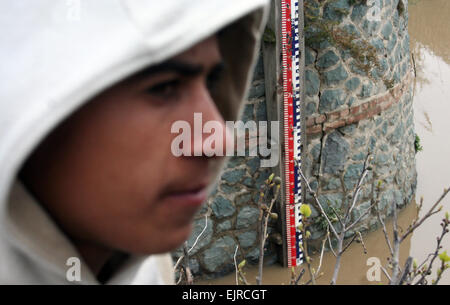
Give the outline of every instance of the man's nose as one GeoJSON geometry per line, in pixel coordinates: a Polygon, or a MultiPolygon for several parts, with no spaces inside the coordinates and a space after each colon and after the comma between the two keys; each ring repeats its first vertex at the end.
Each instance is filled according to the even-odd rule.
{"type": "Polygon", "coordinates": [[[218,157],[222,157],[226,155],[226,144],[231,142],[227,141],[228,135],[224,119],[213,99],[208,89],[205,85],[199,85],[196,90],[194,105],[193,109],[194,115],[194,131],[193,142],[191,146],[193,150],[192,153],[193,156],[218,157]]]}

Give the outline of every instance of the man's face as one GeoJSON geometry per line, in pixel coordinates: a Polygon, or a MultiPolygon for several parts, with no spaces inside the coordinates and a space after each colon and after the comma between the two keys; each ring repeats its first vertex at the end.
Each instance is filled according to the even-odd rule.
{"type": "Polygon", "coordinates": [[[202,113],[204,122],[214,120],[224,124],[223,119],[211,97],[209,87],[216,77],[221,61],[217,38],[211,37],[163,64],[147,69],[108,89],[93,99],[68,119],[45,140],[30,158],[24,170],[27,183],[38,198],[67,234],[74,240],[134,253],[158,253],[172,250],[183,242],[190,234],[192,219],[206,197],[206,186],[211,182],[213,169],[219,158],[195,157],[175,157],[171,152],[171,142],[178,135],[170,133],[172,123],[178,120],[185,120],[193,126],[193,112],[202,113]]]}

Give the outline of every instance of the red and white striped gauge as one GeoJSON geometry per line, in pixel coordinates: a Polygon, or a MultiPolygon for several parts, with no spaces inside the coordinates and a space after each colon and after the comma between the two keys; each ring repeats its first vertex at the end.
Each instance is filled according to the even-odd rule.
{"type": "Polygon", "coordinates": [[[287,263],[289,267],[298,266],[303,262],[303,254],[301,250],[302,234],[298,227],[302,223],[302,218],[300,212],[300,207],[302,199],[301,178],[297,168],[301,165],[301,122],[300,107],[301,97],[300,90],[303,90],[302,74],[304,70],[300,63],[300,58],[303,53],[303,41],[300,40],[299,27],[299,10],[303,11],[299,6],[300,0],[281,0],[282,36],[282,66],[283,88],[283,106],[285,158],[285,178],[286,226],[287,263]]]}

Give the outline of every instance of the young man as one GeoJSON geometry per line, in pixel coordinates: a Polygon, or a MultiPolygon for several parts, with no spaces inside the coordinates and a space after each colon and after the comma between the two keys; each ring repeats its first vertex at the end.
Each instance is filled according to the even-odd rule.
{"type": "Polygon", "coordinates": [[[202,143],[208,135],[191,139],[192,156],[176,157],[171,151],[171,142],[177,135],[171,133],[171,124],[181,120],[193,125],[194,113],[202,113],[202,121],[215,121],[224,126],[226,120],[235,120],[248,85],[264,19],[265,0],[232,1],[228,0],[177,1],[125,0],[67,1],[43,0],[29,1],[19,0],[0,3],[0,57],[3,61],[0,71],[0,257],[0,283],[49,284],[77,283],[88,284],[160,284],[173,282],[172,264],[169,253],[190,236],[192,218],[208,195],[224,160],[203,150],[202,143]]]}

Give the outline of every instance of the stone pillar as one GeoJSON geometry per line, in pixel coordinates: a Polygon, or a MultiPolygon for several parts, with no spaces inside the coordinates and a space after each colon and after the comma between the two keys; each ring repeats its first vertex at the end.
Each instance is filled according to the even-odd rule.
{"type": "MultiPolygon", "coordinates": [[[[386,216],[392,211],[388,207],[394,204],[400,207],[410,202],[413,198],[416,186],[415,156],[410,55],[407,23],[408,19],[407,2],[402,0],[380,0],[379,19],[372,15],[366,0],[341,0],[327,1],[305,0],[306,28],[306,95],[307,135],[306,152],[303,157],[307,170],[306,174],[324,206],[329,204],[338,209],[348,200],[362,171],[365,157],[370,152],[373,156],[373,169],[365,180],[362,193],[352,214],[355,219],[377,199],[376,186],[381,183],[379,207],[386,216]]],[[[312,239],[317,239],[324,234],[325,222],[318,214],[317,210],[313,209],[312,239]]],[[[373,212],[364,218],[357,230],[374,229],[377,225],[377,215],[373,212]]],[[[312,203],[312,198],[306,195],[307,202],[312,203]]]]}

